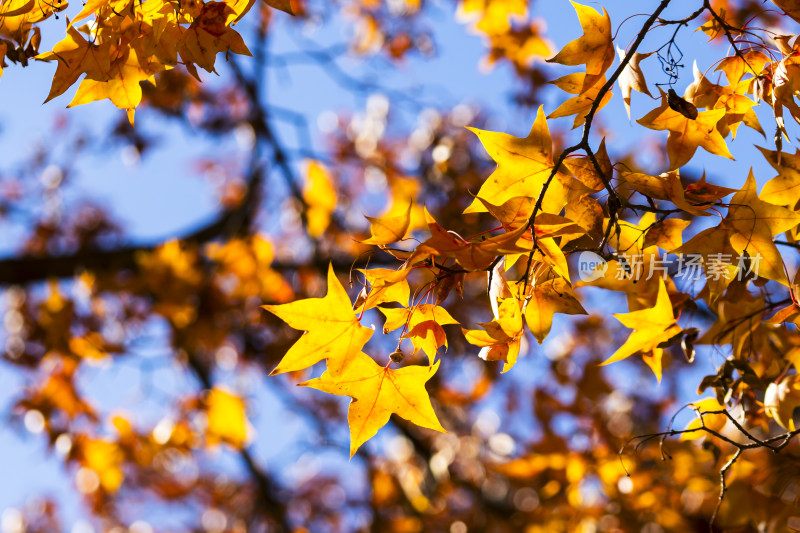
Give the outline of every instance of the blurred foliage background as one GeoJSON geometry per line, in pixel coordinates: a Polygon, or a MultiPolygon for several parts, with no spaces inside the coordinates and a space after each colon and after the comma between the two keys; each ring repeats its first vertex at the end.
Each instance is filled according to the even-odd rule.
{"type": "MultiPolygon", "coordinates": [[[[4,95],[0,177],[0,282],[2,286],[2,397],[6,426],[0,448],[2,527],[3,532],[302,531],[463,532],[627,532],[706,531],[719,494],[720,448],[684,439],[650,443],[623,454],[628,477],[617,454],[630,437],[661,431],[680,406],[694,398],[698,375],[713,374],[724,357],[702,350],[692,368],[678,351],[668,355],[660,386],[645,365],[627,361],[612,369],[598,366],[627,334],[605,310],[623,297],[585,291],[589,317],[557,317],[553,335],[542,345],[528,337],[519,365],[501,378],[501,364],[481,362],[455,326],[446,326],[450,343],[441,370],[427,386],[447,435],[421,430],[398,418],[348,461],[347,400],[294,386],[313,374],[266,377],[299,334],[258,307],[323,294],[329,261],[355,296],[363,282],[356,268],[397,264],[356,241],[370,236],[365,217],[402,212],[413,201],[412,229],[424,227],[423,205],[445,226],[469,236],[490,229],[484,216],[461,214],[495,166],[465,125],[526,134],[540,104],[550,112],[563,97],[546,85],[558,71],[542,62],[580,30],[569,3],[515,0],[309,0],[293,2],[294,18],[259,3],[238,27],[254,56],[218,58],[218,72],[199,82],[180,67],[158,74],[156,87],[146,83],[135,126],[107,101],[64,111],[61,98],[42,106],[53,67],[42,63],[5,68],[0,91],[4,95]]],[[[716,524],[728,531],[786,531],[800,494],[795,445],[780,455],[753,450],[729,474],[730,489],[716,524]]],[[[604,134],[613,159],[655,171],[666,160],[658,137],[634,134],[618,98],[596,120],[597,139],[604,134]]],[[[485,276],[474,276],[450,312],[464,325],[488,320],[485,276]]],[[[686,29],[678,41],[690,62],[725,50],[686,29]]],[[[657,1],[606,3],[615,28],[631,14],[652,12],[657,1]]],[[[42,23],[44,44],[60,39],[65,18],[82,6],[76,5],[42,23]]],[[[743,20],[759,9],[759,2],[714,1],[714,5],[743,20]]],[[[706,168],[709,180],[726,186],[726,172],[752,163],[742,159],[706,168]]],[[[551,130],[557,145],[567,144],[568,119],[551,130]]],[[[645,96],[634,96],[636,117],[652,107],[645,96]]],[[[670,39],[669,32],[647,38],[653,50],[670,39]]],[[[686,2],[677,2],[667,13],[686,17],[686,2]]],[[[636,24],[623,25],[619,43],[633,36],[636,24]]],[[[692,74],[680,72],[680,86],[690,83],[692,74]]],[[[408,362],[424,362],[424,355],[407,355],[408,362]]],[[[698,179],[706,159],[699,157],[696,164],[698,179]]],[[[668,81],[656,69],[652,82],[668,81]]]]}

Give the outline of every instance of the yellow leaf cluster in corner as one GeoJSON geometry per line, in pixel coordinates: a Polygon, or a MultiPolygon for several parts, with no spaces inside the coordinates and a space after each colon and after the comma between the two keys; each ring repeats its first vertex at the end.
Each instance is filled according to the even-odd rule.
{"type": "MultiPolygon", "coordinates": [[[[182,64],[193,75],[199,79],[197,67],[214,73],[217,53],[229,51],[241,55],[251,55],[241,36],[232,28],[251,8],[255,0],[196,1],[192,0],[150,0],[144,3],[131,0],[90,0],[68,25],[66,37],[54,46],[52,51],[38,54],[35,59],[58,62],[47,102],[62,94],[84,76],[69,107],[108,98],[116,107],[126,110],[132,124],[135,110],[142,98],[141,82],[157,83],[154,75],[182,64]],[[95,17],[91,24],[75,25],[89,17],[95,17]]],[[[30,30],[30,22],[24,20],[12,24],[14,17],[6,17],[0,32],[22,40],[30,30]]],[[[290,2],[279,2],[278,8],[291,11],[290,2]]]]}

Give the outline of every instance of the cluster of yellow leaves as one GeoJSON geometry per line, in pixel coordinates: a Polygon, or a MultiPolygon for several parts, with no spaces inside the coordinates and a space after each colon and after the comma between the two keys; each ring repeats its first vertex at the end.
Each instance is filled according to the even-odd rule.
{"type": "MultiPolygon", "coordinates": [[[[68,2],[60,0],[54,3],[37,0],[13,0],[0,6],[0,35],[11,41],[0,40],[0,60],[14,49],[13,59],[25,62],[28,58],[56,62],[57,66],[47,101],[59,96],[84,77],[69,107],[108,98],[116,107],[126,110],[132,124],[135,110],[142,98],[141,81],[156,83],[156,74],[182,65],[199,80],[198,67],[210,72],[215,72],[216,55],[221,52],[251,55],[241,36],[232,28],[251,8],[255,0],[204,1],[200,0],[149,0],[145,2],[130,0],[89,0],[72,20],[67,22],[67,35],[49,52],[37,53],[41,37],[35,24],[66,8],[68,2]],[[91,17],[92,21],[77,26],[91,17]]],[[[292,13],[290,0],[266,0],[271,6],[292,13]]]]}
{"type": "MultiPolygon", "coordinates": [[[[511,369],[527,348],[526,329],[540,344],[549,335],[555,314],[587,314],[570,278],[567,256],[575,250],[613,249],[605,273],[596,280],[576,283],[625,293],[629,312],[614,315],[632,333],[603,365],[639,355],[661,381],[664,349],[682,342],[688,357],[695,341],[701,344],[732,344],[735,359],[747,360],[747,350],[760,349],[770,354],[762,365],[735,367],[751,380],[775,371],[779,350],[800,353],[789,339],[775,336],[775,325],[787,320],[800,323],[800,311],[795,302],[764,322],[765,298],[746,289],[752,279],[760,288],[770,280],[789,287],[782,257],[773,239],[782,232],[794,243],[798,238],[800,191],[800,151],[794,155],[760,149],[779,175],[770,180],[759,195],[752,170],[740,190],[714,185],[703,179],[686,185],[679,174],[700,147],[712,154],[733,159],[724,138],[735,135],[740,124],[764,133],[752,108],[762,99],[772,105],[779,131],[785,133],[782,116],[784,107],[800,122],[792,81],[800,55],[784,41],[780,61],[754,48],[723,59],[716,68],[726,76],[728,85],[711,83],[695,66],[694,80],[681,98],[673,90],[660,92],[660,105],[636,121],[647,129],[667,131],[668,169],[657,176],[612,163],[603,141],[595,152],[579,156],[575,148],[586,149],[585,142],[556,158],[547,119],[574,116],[573,127],[582,125],[612,99],[607,73],[617,55],[626,63],[618,78],[624,105],[629,117],[632,91],[652,96],[640,64],[655,52],[630,54],[614,46],[608,13],[573,2],[584,34],[561,49],[549,62],[584,67],[586,72],[570,73],[551,82],[572,96],[547,116],[541,106],[529,134],[525,138],[470,127],[497,165],[463,213],[492,217],[494,229],[468,238],[440,224],[427,209],[422,209],[425,225],[411,223],[418,207],[404,198],[382,217],[369,217],[370,237],[361,242],[377,246],[402,262],[398,269],[363,269],[365,284],[354,305],[332,271],[328,272],[328,295],[288,304],[263,306],[295,328],[306,331],[284,357],[272,374],[302,370],[325,359],[326,373],[302,384],[353,398],[349,413],[352,454],[395,413],[424,427],[441,430],[423,386],[443,362],[438,357],[448,345],[447,325],[459,323],[446,308],[448,296],[468,279],[487,275],[492,319],[461,331],[483,360],[504,362],[503,373],[511,369]],[[640,275],[652,267],[659,252],[697,255],[707,284],[697,297],[682,293],[668,275],[636,278],[624,255],[641,256],[640,275]],[[384,334],[399,330],[400,343],[408,339],[415,353],[424,352],[430,366],[389,367],[404,360],[400,345],[383,368],[362,351],[374,333],[360,324],[364,312],[377,307],[385,317],[384,334]],[[698,330],[678,324],[688,301],[702,298],[719,320],[698,340],[698,330]],[[637,223],[622,219],[608,205],[606,217],[596,195],[615,193],[624,211],[628,206],[622,199],[642,195],[651,205],[637,223]],[[684,233],[695,218],[718,216],[720,221],[684,240],[684,233]],[[735,280],[757,256],[757,272],[735,280]],[[411,237],[419,240],[414,248],[392,246],[411,237]]],[[[460,12],[473,14],[478,29],[491,36],[509,35],[513,19],[528,16],[525,2],[463,1],[460,12]]],[[[306,191],[314,232],[323,231],[336,204],[317,197],[331,197],[329,176],[313,167],[306,191]]],[[[800,402],[793,376],[770,386],[765,412],[785,427],[792,427],[791,410],[800,402]]]]}
{"type": "Polygon", "coordinates": [[[520,71],[529,68],[536,58],[544,58],[552,54],[552,45],[544,35],[543,24],[538,19],[530,20],[527,2],[520,0],[462,0],[458,6],[457,19],[472,23],[473,30],[486,36],[490,52],[486,60],[489,66],[501,60],[509,60],[520,71]]]}
{"type": "MultiPolygon", "coordinates": [[[[271,375],[303,370],[325,359],[327,369],[321,377],[302,384],[334,394],[347,395],[353,397],[348,414],[351,433],[351,456],[389,420],[390,414],[395,413],[420,426],[443,431],[434,413],[424,384],[436,371],[438,363],[427,367],[416,366],[397,369],[380,366],[362,350],[373,334],[372,330],[360,324],[361,308],[354,311],[352,302],[330,266],[328,273],[328,290],[325,298],[311,298],[282,305],[269,305],[263,306],[294,328],[306,331],[285,355],[271,375]]],[[[436,328],[442,329],[432,318],[445,319],[446,311],[424,308],[407,310],[383,309],[405,314],[394,316],[394,328],[404,324],[411,330],[407,333],[423,345],[434,360],[437,347],[446,342],[436,328]],[[410,317],[414,319],[414,325],[409,324],[410,317]]],[[[372,270],[370,280],[374,291],[384,292],[384,301],[397,298],[398,293],[386,287],[400,283],[401,291],[405,278],[393,281],[394,271],[388,271],[385,277],[372,270]]],[[[362,306],[369,302],[371,291],[364,299],[362,306]]],[[[377,305],[378,297],[373,297],[370,305],[377,305]]],[[[408,293],[405,285],[406,303],[408,293]]]]}
{"type": "MultiPolygon", "coordinates": [[[[191,424],[184,420],[174,421],[165,420],[150,433],[138,433],[124,414],[115,414],[109,419],[117,434],[100,438],[80,433],[76,435],[71,445],[68,460],[74,461],[81,467],[76,476],[76,485],[81,492],[88,494],[100,491],[107,496],[120,490],[130,466],[155,470],[159,469],[154,459],[162,450],[169,449],[171,453],[203,446],[203,439],[191,428],[191,424]]],[[[248,444],[252,436],[252,429],[246,416],[244,399],[220,387],[213,387],[204,397],[194,402],[192,409],[201,409],[206,414],[205,443],[206,447],[216,447],[220,442],[236,448],[242,448],[248,444]]],[[[157,486],[170,492],[180,490],[169,475],[163,478],[156,474],[152,481],[157,486]]]]}

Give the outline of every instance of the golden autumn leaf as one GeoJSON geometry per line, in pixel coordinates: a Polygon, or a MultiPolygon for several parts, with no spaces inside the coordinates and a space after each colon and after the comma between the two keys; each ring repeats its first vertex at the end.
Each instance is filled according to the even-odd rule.
{"type": "Polygon", "coordinates": [[[695,410],[697,417],[691,421],[687,425],[684,430],[688,432],[681,434],[681,440],[693,440],[703,438],[710,435],[703,430],[698,430],[698,428],[705,427],[716,432],[720,432],[726,425],[728,421],[727,417],[723,414],[705,414],[725,410],[725,406],[719,403],[717,399],[713,398],[707,398],[689,404],[695,410]]]}
{"type": "MultiPolygon", "coordinates": [[[[635,330],[620,348],[606,360],[602,364],[604,365],[619,361],[637,353],[647,354],[657,349],[658,345],[674,337],[682,331],[674,315],[672,305],[663,280],[659,276],[658,281],[658,295],[654,306],[650,308],[614,315],[625,327],[635,330]]],[[[661,376],[660,372],[653,371],[660,382],[661,376]]],[[[660,369],[660,360],[658,365],[660,369]]]]}
{"type": "Polygon", "coordinates": [[[448,346],[447,337],[442,326],[449,324],[459,324],[444,307],[430,304],[421,304],[411,308],[379,308],[386,317],[386,321],[383,331],[388,332],[404,327],[402,337],[410,339],[415,350],[423,350],[428,356],[430,363],[434,362],[439,348],[448,346]]]}
{"type": "Polygon", "coordinates": [[[420,262],[430,257],[446,257],[455,259],[465,270],[480,271],[492,264],[496,257],[502,253],[520,252],[526,249],[517,243],[526,231],[526,226],[521,226],[513,231],[483,239],[468,241],[454,232],[447,230],[436,222],[432,215],[425,209],[425,215],[431,237],[419,245],[407,260],[408,264],[420,262]]]}
{"type": "Polygon", "coordinates": [[[69,3],[65,0],[57,0],[53,2],[46,0],[6,0],[0,7],[0,35],[13,40],[22,45],[26,43],[30,32],[34,24],[38,23],[67,8],[69,3]]]}
{"type": "Polygon", "coordinates": [[[735,190],[706,183],[704,175],[701,180],[684,188],[677,170],[653,176],[647,174],[623,172],[620,173],[620,182],[643,195],[654,199],[670,201],[677,207],[686,212],[696,216],[709,216],[708,211],[714,203],[735,190]]]}
{"type": "Polygon", "coordinates": [[[702,147],[710,153],[731,159],[733,159],[722,136],[717,129],[717,124],[725,115],[725,109],[715,109],[698,113],[697,118],[693,120],[672,109],[669,105],[667,99],[667,94],[662,91],[662,102],[660,106],[636,121],[641,125],[654,130],[668,130],[667,150],[670,162],[670,170],[674,170],[688,163],[694,155],[698,147],[702,147]]]}
{"type": "Polygon", "coordinates": [[[534,259],[545,263],[551,266],[553,272],[564,279],[569,283],[570,279],[568,266],[565,254],[554,238],[546,237],[537,240],[537,245],[538,249],[534,254],[534,259]]]}
{"type": "Polygon", "coordinates": [[[734,249],[740,253],[746,252],[752,257],[758,256],[758,275],[788,285],[782,258],[773,240],[773,236],[793,228],[800,223],[800,213],[784,207],[765,202],[759,198],[755,179],[751,168],[745,185],[733,197],[724,224],[731,229],[730,242],[734,249]]]}
{"type": "MultiPolygon", "coordinates": [[[[764,319],[764,323],[771,324],[781,324],[785,322],[790,322],[800,326],[800,307],[797,303],[800,296],[800,266],[796,272],[789,287],[790,298],[792,301],[789,305],[776,311],[774,315],[768,319],[764,319]]],[[[798,350],[793,349],[788,353],[799,354],[798,350]]],[[[791,360],[788,354],[784,357],[791,360]]]]}
{"type": "Polygon", "coordinates": [[[613,174],[613,168],[606,149],[605,138],[603,138],[594,155],[601,172],[600,174],[589,156],[572,157],[568,158],[563,163],[576,177],[580,182],[593,191],[600,191],[605,187],[604,179],[610,180],[613,174]]]}
{"type": "Polygon", "coordinates": [[[399,215],[379,217],[366,217],[370,224],[371,237],[361,242],[365,244],[382,245],[390,244],[404,239],[409,229],[411,218],[413,203],[409,203],[408,208],[405,212],[399,215]]]}
{"type": "Polygon", "coordinates": [[[74,374],[77,364],[73,362],[64,362],[64,368],[51,374],[42,386],[36,390],[32,400],[32,405],[44,410],[58,409],[62,411],[71,419],[84,415],[92,419],[96,418],[95,410],[86,402],[75,387],[74,374]]]}
{"type": "Polygon", "coordinates": [[[306,182],[302,192],[303,199],[308,207],[307,212],[308,232],[311,237],[318,237],[322,235],[330,224],[331,215],[336,208],[337,202],[337,196],[330,173],[326,167],[317,161],[308,161],[306,171],[306,182]]]}
{"type": "Polygon", "coordinates": [[[561,278],[556,278],[534,286],[525,313],[525,319],[529,329],[540,345],[551,331],[554,313],[560,313],[574,315],[587,313],[577,298],[573,290],[567,281],[561,278]]]}
{"type": "Polygon", "coordinates": [[[501,299],[497,308],[495,320],[491,322],[478,324],[484,329],[478,330],[472,330],[462,329],[462,332],[469,343],[482,348],[478,354],[481,359],[488,361],[504,361],[503,373],[509,371],[515,364],[520,351],[523,334],[523,321],[519,302],[514,297],[501,299]]]}
{"type": "Polygon", "coordinates": [[[236,448],[241,448],[247,445],[252,437],[252,429],[247,419],[244,399],[220,387],[215,387],[208,392],[205,401],[208,424],[206,431],[206,439],[210,446],[222,441],[236,448]]]}
{"type": "Polygon", "coordinates": [[[241,16],[232,6],[224,2],[207,2],[203,4],[201,13],[196,17],[190,26],[182,35],[178,44],[178,51],[184,60],[193,63],[209,72],[215,72],[215,61],[218,53],[230,51],[237,54],[248,56],[252,55],[243,40],[240,34],[231,28],[230,24],[241,16]]]}
{"type": "MultiPolygon", "coordinates": [[[[587,115],[597,99],[599,92],[605,81],[605,77],[599,78],[594,85],[585,88],[586,73],[574,73],[550,82],[566,92],[578,95],[567,100],[547,116],[548,119],[575,115],[572,128],[574,129],[583,124],[587,115]]],[[[611,91],[607,91],[597,106],[596,110],[603,108],[612,97],[611,91]]]]}
{"type": "Polygon", "coordinates": [[[274,8],[285,12],[289,14],[294,15],[295,13],[295,9],[291,0],[264,0],[266,4],[274,8]]]}
{"type": "MultiPolygon", "coordinates": [[[[535,200],[527,197],[515,197],[498,206],[493,205],[487,201],[479,198],[489,213],[500,221],[504,228],[510,233],[518,232],[522,228],[527,226],[533,213],[535,200]]],[[[579,224],[569,218],[548,213],[539,213],[533,223],[534,232],[537,238],[546,237],[555,237],[564,235],[581,234],[586,232],[579,224]]],[[[530,250],[531,237],[529,231],[523,231],[517,244],[526,249],[530,250]]]]}
{"type": "Polygon", "coordinates": [[[710,301],[712,302],[719,298],[734,278],[738,267],[735,265],[736,253],[730,242],[730,233],[728,228],[723,226],[716,226],[705,230],[695,235],[688,241],[670,252],[677,254],[684,254],[695,257],[699,257],[705,269],[705,276],[709,292],[710,301]],[[726,257],[730,261],[721,261],[726,257]]]}
{"type": "Polygon", "coordinates": [[[459,5],[457,18],[464,21],[475,20],[475,29],[490,36],[504,34],[510,30],[512,19],[525,17],[528,12],[528,6],[526,0],[463,0],[459,5]]]}
{"type": "Polygon", "coordinates": [[[787,322],[800,326],[800,307],[793,303],[775,312],[773,316],[764,320],[764,323],[769,324],[781,324],[787,322]]]}
{"type": "Polygon", "coordinates": [[[600,13],[590,7],[572,1],[584,33],[582,37],[572,41],[562,48],[556,56],[546,61],[572,66],[586,64],[586,76],[579,94],[583,93],[596,84],[613,63],[615,54],[612,38],[611,22],[605,9],[600,13]]]}
{"type": "Polygon", "coordinates": [[[68,25],[66,37],[54,46],[52,51],[41,54],[35,57],[41,60],[57,62],[57,68],[46,102],[62,94],[79,79],[81,75],[86,74],[87,78],[99,81],[105,81],[111,75],[110,42],[105,42],[98,45],[85,40],[77,29],[68,25]]]}
{"type": "Polygon", "coordinates": [[[491,50],[489,55],[485,60],[486,65],[491,66],[503,59],[508,60],[518,66],[529,68],[534,62],[536,58],[546,58],[553,54],[552,45],[548,39],[543,36],[543,30],[535,19],[530,25],[520,28],[515,28],[507,32],[488,35],[491,42],[491,50]]]}
{"type": "Polygon", "coordinates": [[[785,377],[776,383],[770,383],[765,393],[764,400],[765,413],[772,418],[783,428],[789,431],[795,431],[796,427],[793,418],[793,412],[796,407],[800,406],[800,375],[794,374],[785,377]]]}
{"type": "Polygon", "coordinates": [[[94,14],[98,14],[100,19],[104,18],[109,13],[122,13],[129,12],[134,0],[87,0],[83,5],[81,10],[71,19],[71,26],[94,14]]]}
{"type": "Polygon", "coordinates": [[[657,246],[662,249],[668,251],[674,250],[682,245],[682,232],[690,225],[691,221],[673,218],[669,218],[662,221],[649,229],[645,236],[644,247],[657,246]]]}
{"type": "Polygon", "coordinates": [[[370,357],[360,351],[341,375],[335,376],[328,370],[320,377],[299,384],[333,394],[350,396],[352,400],[348,412],[348,421],[351,435],[350,456],[352,457],[364,443],[376,434],[378,430],[388,423],[391,415],[395,414],[419,426],[445,433],[433,409],[424,384],[438,371],[439,361],[431,366],[410,366],[398,369],[380,366],[370,357]]]}
{"type": "Polygon", "coordinates": [[[499,220],[506,230],[512,231],[528,224],[530,217],[533,212],[535,201],[533,198],[521,196],[512,198],[508,200],[500,205],[494,205],[488,201],[479,197],[478,199],[492,216],[499,220]]]}
{"type": "Polygon", "coordinates": [[[267,305],[261,306],[280,318],[293,328],[307,331],[288,351],[270,375],[294,371],[309,367],[327,358],[328,371],[335,375],[340,374],[350,362],[360,351],[372,335],[373,331],[361,325],[358,316],[353,310],[351,301],[344,288],[337,278],[331,264],[328,271],[328,292],[324,298],[310,298],[280,305],[267,305]]]}
{"type": "Polygon", "coordinates": [[[109,73],[108,79],[100,81],[86,78],[82,81],[73,99],[67,107],[72,107],[108,98],[115,106],[128,112],[129,119],[133,124],[133,113],[141,101],[142,97],[141,81],[152,80],[154,72],[163,69],[163,65],[151,71],[149,66],[143,66],[140,62],[134,49],[130,48],[126,59],[115,61],[109,73]]]}
{"type": "Polygon", "coordinates": [[[106,439],[98,439],[82,438],[77,440],[76,446],[81,464],[95,473],[103,490],[110,493],[116,492],[120,487],[125,477],[122,468],[124,453],[117,443],[106,439]]]}
{"type": "MultiPolygon", "coordinates": [[[[620,75],[618,81],[623,98],[624,105],[629,119],[631,118],[630,110],[631,94],[633,90],[652,97],[647,85],[639,63],[655,52],[643,53],[635,52],[620,75]]],[[[621,61],[626,56],[626,52],[620,48],[616,48],[621,61]]]]}
{"type": "Polygon", "coordinates": [[[684,193],[684,197],[692,206],[699,207],[708,207],[731,193],[735,192],[735,189],[720,186],[707,182],[705,173],[703,173],[700,180],[686,186],[684,193]]]}
{"type": "Polygon", "coordinates": [[[374,268],[372,269],[360,270],[364,275],[369,286],[369,290],[365,289],[366,293],[363,297],[363,302],[357,301],[354,306],[356,310],[360,312],[367,309],[370,309],[382,303],[393,302],[397,302],[404,306],[408,305],[410,296],[410,288],[407,279],[409,273],[408,269],[393,270],[389,269],[374,268]]]}
{"type": "Polygon", "coordinates": [[[101,334],[97,332],[88,332],[85,336],[79,337],[74,337],[69,340],[69,347],[71,352],[79,357],[81,357],[98,360],[105,359],[108,355],[107,346],[101,334]]]}
{"type": "Polygon", "coordinates": [[[728,81],[731,86],[736,86],[746,74],[755,76],[759,75],[765,65],[772,61],[769,56],[758,50],[749,50],[742,53],[729,56],[720,61],[715,70],[725,72],[728,81]]]}
{"type": "Polygon", "coordinates": [[[779,131],[786,139],[790,138],[785,127],[784,112],[784,107],[789,110],[790,114],[796,121],[800,122],[800,108],[795,100],[795,94],[796,90],[794,86],[796,80],[800,74],[800,62],[795,52],[790,48],[790,54],[778,63],[774,69],[774,73],[772,77],[772,104],[774,117],[779,131]]]}
{"type": "Polygon", "coordinates": [[[768,150],[761,147],[757,147],[769,163],[779,174],[765,184],[759,196],[761,200],[777,205],[794,208],[800,200],[800,150],[796,149],[794,154],[768,150]]]}
{"type": "MultiPolygon", "coordinates": [[[[505,133],[488,131],[470,128],[478,137],[486,150],[498,166],[492,174],[481,187],[476,198],[464,212],[469,213],[486,211],[482,200],[498,206],[515,197],[526,197],[537,198],[544,184],[554,168],[552,153],[552,141],[542,106],[540,107],[534,124],[527,138],[518,138],[505,133]]],[[[559,172],[551,183],[543,205],[543,212],[557,213],[565,204],[565,184],[568,188],[570,178],[559,172]]]]}

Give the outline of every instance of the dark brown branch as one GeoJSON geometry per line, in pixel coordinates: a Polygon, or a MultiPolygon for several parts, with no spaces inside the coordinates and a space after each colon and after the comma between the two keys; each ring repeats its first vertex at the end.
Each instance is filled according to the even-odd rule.
{"type": "Polygon", "coordinates": [[[758,77],[759,73],[752,67],[737,45],[736,41],[733,37],[732,32],[743,33],[743,30],[730,25],[715,11],[711,5],[709,0],[704,0],[703,8],[709,12],[714,20],[722,27],[726,37],[733,49],[735,53],[747,66],[754,76],[758,77]]]}
{"type": "Polygon", "coordinates": [[[765,439],[759,439],[748,431],[725,409],[710,411],[701,411],[695,407],[701,426],[682,430],[677,430],[669,428],[672,424],[671,420],[667,431],[636,436],[628,440],[619,451],[619,458],[623,468],[629,477],[629,472],[622,458],[626,448],[634,441],[640,441],[635,448],[655,438],[661,438],[662,454],[662,459],[671,458],[663,452],[663,441],[669,437],[702,432],[717,438],[733,447],[736,451],[720,470],[720,492],[716,505],[709,522],[709,530],[713,533],[713,526],[722,504],[727,490],[726,474],[741,456],[744,451],[759,448],[766,448],[777,454],[784,448],[800,433],[800,429],[788,432],[765,439]],[[738,442],[705,425],[704,415],[723,415],[730,421],[737,431],[751,442],[747,443],[738,442]]]}
{"type": "MultiPolygon", "coordinates": [[[[608,228],[616,223],[617,212],[622,204],[620,199],[611,185],[609,177],[604,174],[591,148],[589,140],[593,120],[605,95],[610,91],[614,84],[625,69],[638,49],[648,32],[658,20],[661,13],[667,8],[671,0],[662,0],[659,5],[643,24],[630,48],[618,66],[603,86],[599,90],[585,118],[580,142],[563,150],[555,161],[553,169],[543,185],[536,202],[531,216],[528,221],[528,227],[532,228],[536,217],[542,207],[543,201],[549,187],[567,156],[579,150],[584,150],[589,156],[605,187],[609,194],[608,205],[610,222],[608,228]]],[[[536,233],[532,231],[533,239],[532,249],[529,256],[524,277],[525,283],[527,285],[533,260],[533,255],[537,247],[536,233]]],[[[607,229],[600,247],[601,250],[609,238],[609,230],[607,229]]]]}
{"type": "Polygon", "coordinates": [[[720,492],[717,503],[710,519],[709,524],[709,532],[714,533],[714,528],[713,526],[724,499],[724,496],[727,491],[726,476],[728,470],[734,465],[741,455],[743,450],[742,448],[738,448],[734,454],[720,470],[720,492]]]}
{"type": "MultiPolygon", "coordinates": [[[[243,448],[237,451],[257,487],[260,502],[269,515],[277,518],[279,531],[287,533],[293,531],[287,520],[286,506],[277,497],[277,487],[269,475],[256,462],[248,449],[243,448]]],[[[209,370],[196,354],[190,353],[187,360],[190,368],[204,389],[209,390],[213,388],[213,381],[209,370]]]]}

